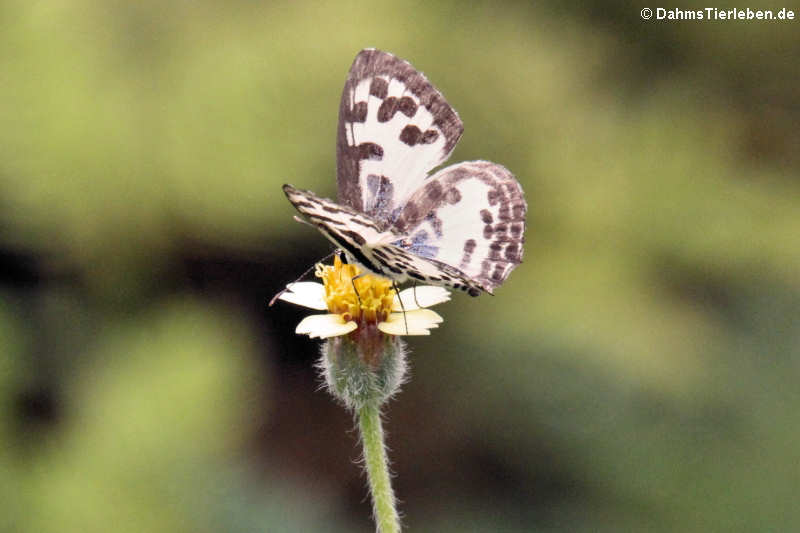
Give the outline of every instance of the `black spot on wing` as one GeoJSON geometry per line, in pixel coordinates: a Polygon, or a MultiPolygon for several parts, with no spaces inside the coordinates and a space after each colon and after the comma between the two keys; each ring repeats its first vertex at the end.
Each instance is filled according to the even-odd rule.
{"type": "Polygon", "coordinates": [[[338,226],[345,226],[346,224],[345,222],[339,219],[330,218],[319,214],[313,213],[308,213],[307,215],[312,221],[317,222],[321,222],[325,223],[329,225],[338,226]]]}
{"type": "Polygon", "coordinates": [[[491,277],[492,281],[497,282],[501,282],[504,278],[504,272],[505,270],[502,264],[497,264],[493,272],[491,277]]]}
{"type": "Polygon", "coordinates": [[[505,257],[508,261],[517,262],[519,261],[518,252],[519,248],[517,242],[512,242],[507,245],[504,253],[505,257]]]}
{"type": "Polygon", "coordinates": [[[432,144],[438,139],[439,135],[438,131],[431,129],[427,129],[423,134],[420,143],[425,144],[432,144]]]}
{"type": "Polygon", "coordinates": [[[374,223],[361,219],[354,217],[353,217],[348,220],[352,223],[364,227],[372,229],[379,231],[379,229],[374,223]]]}
{"type": "Polygon", "coordinates": [[[459,190],[454,187],[450,187],[445,194],[445,201],[449,204],[454,205],[461,201],[461,194],[459,190]]]}
{"type": "Polygon", "coordinates": [[[350,238],[360,246],[362,246],[366,243],[366,239],[362,235],[357,232],[350,230],[343,230],[339,232],[345,236],[350,238]]]}
{"type": "Polygon", "coordinates": [[[511,220],[511,211],[509,203],[506,202],[501,204],[498,214],[498,218],[502,221],[507,222],[511,220]]]}
{"type": "Polygon", "coordinates": [[[437,181],[430,181],[425,187],[425,193],[428,200],[434,204],[440,200],[443,194],[443,188],[441,183],[437,181]]]}
{"type": "Polygon", "coordinates": [[[471,261],[472,255],[476,247],[476,241],[473,239],[468,239],[465,243],[463,249],[463,253],[462,258],[460,264],[460,268],[464,269],[468,266],[471,261]]]}
{"type": "Polygon", "coordinates": [[[407,96],[404,96],[398,100],[397,109],[399,111],[409,118],[413,117],[416,113],[418,107],[415,101],[411,97],[407,96]]]}
{"type": "Polygon", "coordinates": [[[377,160],[381,160],[384,154],[383,149],[380,145],[370,142],[366,142],[359,144],[356,148],[358,155],[358,159],[377,160]]]}
{"type": "MultiPolygon", "coordinates": [[[[391,272],[399,276],[405,273],[404,269],[398,268],[399,262],[395,259],[387,258],[387,252],[395,252],[387,247],[384,252],[376,248],[372,252],[378,262],[382,265],[384,272],[387,271],[391,272]]],[[[390,254],[394,256],[394,253],[390,254]]]]}
{"type": "Polygon", "coordinates": [[[377,77],[372,80],[370,87],[370,95],[377,97],[381,99],[385,99],[387,95],[388,91],[388,82],[381,78],[377,77]]]}
{"type": "Polygon", "coordinates": [[[501,260],[500,253],[502,249],[502,245],[499,241],[495,241],[490,244],[489,249],[490,247],[489,259],[495,261],[501,260]]]}
{"type": "Polygon", "coordinates": [[[348,109],[345,113],[344,120],[348,122],[357,123],[364,123],[366,120],[368,108],[367,103],[362,101],[363,102],[356,102],[352,108],[348,109]]]}
{"type": "Polygon", "coordinates": [[[390,263],[386,263],[384,266],[389,270],[394,273],[399,275],[404,273],[404,271],[398,268],[397,268],[390,263]]]}
{"type": "Polygon", "coordinates": [[[413,125],[408,125],[403,128],[400,134],[399,139],[404,143],[409,146],[413,146],[418,143],[418,142],[422,136],[422,132],[417,126],[413,125]]]}
{"type": "Polygon", "coordinates": [[[413,219],[417,217],[418,213],[418,209],[415,203],[409,201],[403,208],[402,216],[408,219],[413,219]]]}
{"type": "Polygon", "coordinates": [[[392,119],[394,115],[397,110],[398,105],[398,101],[396,97],[387,97],[381,104],[378,109],[377,114],[377,118],[379,122],[386,122],[392,119]]]}

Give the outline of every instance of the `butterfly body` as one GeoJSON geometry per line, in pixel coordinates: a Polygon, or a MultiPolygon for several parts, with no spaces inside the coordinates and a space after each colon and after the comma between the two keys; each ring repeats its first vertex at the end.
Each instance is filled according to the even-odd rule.
{"type": "Polygon", "coordinates": [[[429,176],[429,172],[447,159],[464,130],[457,114],[426,78],[408,63],[388,53],[368,48],[358,54],[350,70],[341,99],[337,145],[338,203],[285,184],[284,191],[291,203],[352,260],[367,270],[397,282],[414,281],[460,289],[476,297],[482,290],[491,293],[522,260],[526,209],[522,188],[512,174],[500,165],[485,161],[464,162],[447,167],[429,176]]]}

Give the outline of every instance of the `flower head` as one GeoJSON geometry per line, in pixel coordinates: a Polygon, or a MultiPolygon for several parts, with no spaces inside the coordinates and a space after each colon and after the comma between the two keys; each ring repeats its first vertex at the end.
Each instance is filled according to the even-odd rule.
{"type": "Polygon", "coordinates": [[[356,265],[344,264],[337,255],[332,265],[317,264],[315,275],[322,280],[322,284],[314,282],[300,282],[289,284],[280,299],[317,310],[327,310],[328,314],[311,315],[303,319],[296,328],[296,333],[321,338],[326,338],[350,334],[357,335],[380,332],[390,335],[427,335],[443,321],[442,317],[425,307],[448,301],[451,294],[443,288],[432,286],[421,286],[401,291],[398,296],[394,290],[391,281],[366,273],[362,274],[356,265]]]}

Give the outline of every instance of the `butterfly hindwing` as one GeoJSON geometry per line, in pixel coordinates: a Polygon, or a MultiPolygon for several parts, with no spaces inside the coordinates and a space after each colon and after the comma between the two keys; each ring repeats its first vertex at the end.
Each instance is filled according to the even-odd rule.
{"type": "Polygon", "coordinates": [[[384,224],[395,210],[423,183],[429,171],[447,159],[463,132],[463,125],[457,114],[437,89],[419,72],[407,62],[391,54],[368,48],[357,55],[350,69],[341,97],[337,140],[337,165],[339,202],[374,217],[378,223],[384,224]]]}
{"type": "Polygon", "coordinates": [[[502,283],[522,258],[526,212],[527,208],[520,185],[511,173],[500,165],[485,161],[471,161],[446,167],[429,178],[407,201],[392,224],[394,233],[405,235],[404,247],[415,254],[451,266],[477,282],[480,287],[489,292],[502,283]]]}

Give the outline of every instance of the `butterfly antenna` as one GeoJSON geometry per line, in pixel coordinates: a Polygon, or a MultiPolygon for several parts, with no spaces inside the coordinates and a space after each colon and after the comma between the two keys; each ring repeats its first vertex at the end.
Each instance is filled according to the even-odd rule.
{"type": "Polygon", "coordinates": [[[395,281],[393,279],[392,283],[397,295],[403,314],[404,321],[406,332],[407,336],[408,334],[408,328],[406,312],[404,306],[402,299],[400,296],[399,289],[395,281]]]}
{"type": "Polygon", "coordinates": [[[311,227],[315,227],[313,224],[301,218],[294,214],[293,219],[297,222],[311,227]]]}
{"type": "Polygon", "coordinates": [[[273,306],[273,305],[280,296],[289,290],[289,288],[293,283],[297,283],[307,275],[314,269],[315,269],[317,264],[326,260],[338,252],[338,249],[332,252],[315,263],[309,268],[299,277],[293,282],[287,285],[284,289],[279,292],[271,299],[269,303],[269,307],[273,306]]]}
{"type": "Polygon", "coordinates": [[[417,283],[418,282],[414,281],[413,288],[413,292],[415,304],[418,306],[416,307],[422,308],[417,299],[416,290],[417,283]]]}

